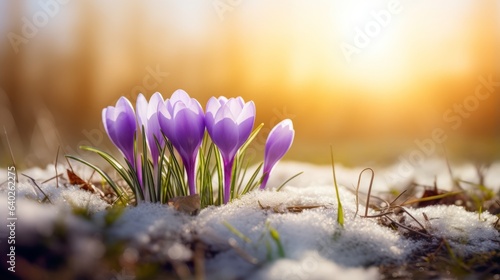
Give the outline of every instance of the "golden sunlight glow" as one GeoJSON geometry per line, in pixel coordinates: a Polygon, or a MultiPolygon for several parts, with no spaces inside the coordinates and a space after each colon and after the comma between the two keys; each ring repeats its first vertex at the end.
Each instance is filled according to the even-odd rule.
{"type": "MultiPolygon", "coordinates": [[[[180,87],[204,103],[211,95],[241,96],[255,101],[258,109],[258,121],[270,126],[278,119],[292,116],[297,132],[298,154],[311,147],[310,143],[334,144],[362,142],[367,146],[378,141],[392,148],[394,139],[404,139],[411,146],[415,137],[425,137],[436,127],[444,127],[451,139],[473,137],[499,137],[498,108],[500,97],[492,94],[488,102],[482,102],[470,117],[464,118],[460,129],[452,129],[442,115],[473,93],[481,76],[499,80],[500,19],[500,4],[496,1],[452,0],[433,1],[387,0],[361,1],[221,1],[228,5],[216,7],[217,1],[123,1],[118,5],[96,0],[70,2],[52,21],[25,44],[19,45],[19,55],[13,52],[12,43],[5,39],[0,48],[1,63],[10,67],[1,78],[11,104],[26,104],[33,100],[33,112],[42,101],[58,122],[56,126],[68,131],[68,141],[77,141],[82,137],[82,127],[97,127],[100,110],[121,95],[129,96],[133,100],[139,91],[149,96],[158,90],[167,96],[180,87]],[[78,112],[77,120],[65,116],[78,112]],[[83,106],[84,112],[77,111],[83,106]]],[[[30,18],[38,8],[36,1],[22,0],[1,4],[0,30],[23,32],[23,17],[30,18]],[[18,3],[25,2],[34,3],[29,9],[18,3]]],[[[29,139],[37,117],[28,109],[13,105],[10,109],[22,134],[29,139]]]]}

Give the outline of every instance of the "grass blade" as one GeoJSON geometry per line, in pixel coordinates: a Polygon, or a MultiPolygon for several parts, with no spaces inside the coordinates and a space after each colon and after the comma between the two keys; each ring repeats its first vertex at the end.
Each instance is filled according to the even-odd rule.
{"type": "Polygon", "coordinates": [[[300,175],[304,173],[302,172],[300,172],[296,174],[288,179],[277,188],[277,191],[279,191],[289,182],[300,175]]]}
{"type": "Polygon", "coordinates": [[[284,258],[285,258],[285,253],[284,248],[281,242],[279,232],[274,228],[270,226],[269,227],[269,232],[271,237],[276,244],[278,251],[278,253],[279,257],[284,258]]]}
{"type": "Polygon", "coordinates": [[[246,186],[241,194],[245,194],[255,189],[256,186],[260,184],[258,183],[262,180],[258,180],[255,184],[254,182],[258,175],[263,165],[263,163],[261,163],[255,171],[249,181],[248,181],[246,186]]]}
{"type": "Polygon", "coordinates": [[[251,239],[245,235],[233,226],[226,221],[223,221],[223,225],[230,231],[242,240],[247,243],[251,243],[251,239]]]}
{"type": "Polygon", "coordinates": [[[116,183],[102,170],[89,162],[74,156],[68,155],[66,155],[66,157],[77,161],[91,168],[101,175],[106,181],[113,189],[123,204],[123,205],[127,205],[128,197],[116,183]],[[127,200],[124,200],[124,196],[125,198],[127,200]]]}
{"type": "Polygon", "coordinates": [[[335,168],[335,164],[333,154],[333,150],[331,146],[330,145],[331,151],[332,170],[334,183],[338,205],[338,215],[337,220],[341,227],[344,227],[344,216],[342,204],[340,198],[337,182],[336,177],[335,168]]]}

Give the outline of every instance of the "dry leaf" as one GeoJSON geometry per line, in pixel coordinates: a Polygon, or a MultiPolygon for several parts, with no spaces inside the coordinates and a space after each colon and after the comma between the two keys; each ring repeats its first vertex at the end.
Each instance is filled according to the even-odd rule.
{"type": "Polygon", "coordinates": [[[69,169],[67,169],[67,173],[69,181],[71,185],[78,185],[87,184],[87,182],[82,179],[77,175],[69,169]]]}
{"type": "Polygon", "coordinates": [[[258,200],[258,203],[261,208],[262,209],[267,210],[271,210],[276,213],[288,213],[286,212],[295,213],[300,213],[304,210],[308,209],[312,209],[322,207],[324,207],[324,205],[309,205],[289,206],[284,208],[287,210],[282,210],[280,206],[270,207],[272,206],[263,206],[258,200]]]}
{"type": "Polygon", "coordinates": [[[201,200],[199,194],[194,194],[196,195],[185,196],[181,196],[173,198],[168,201],[168,205],[173,207],[178,211],[186,213],[191,215],[195,215],[199,212],[201,205],[201,200]]]}
{"type": "Polygon", "coordinates": [[[82,190],[88,191],[92,193],[97,193],[102,197],[104,197],[104,193],[100,190],[96,188],[91,184],[90,183],[85,181],[69,169],[67,169],[67,173],[69,181],[71,185],[79,185],[82,190]]]}

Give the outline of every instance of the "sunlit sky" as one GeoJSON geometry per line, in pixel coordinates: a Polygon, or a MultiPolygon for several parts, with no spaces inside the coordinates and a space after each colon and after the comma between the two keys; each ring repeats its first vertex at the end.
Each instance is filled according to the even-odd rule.
{"type": "MultiPolygon", "coordinates": [[[[315,143],[364,143],[381,142],[388,146],[426,136],[435,128],[450,126],[442,120],[444,112],[474,92],[479,76],[500,76],[500,1],[451,0],[443,1],[262,1],[203,1],[193,0],[171,1],[73,1],[61,6],[55,16],[15,54],[7,36],[9,32],[21,33],[23,16],[29,19],[42,10],[37,0],[0,1],[0,30],[3,40],[0,46],[1,69],[0,84],[11,101],[10,107],[19,135],[29,139],[36,129],[37,110],[45,107],[52,116],[51,122],[60,130],[67,131],[67,142],[72,143],[83,137],[81,131],[99,126],[101,109],[115,102],[120,95],[127,95],[134,99],[149,69],[159,69],[169,75],[144,92],[147,97],[157,90],[167,96],[176,89],[183,88],[203,103],[212,95],[238,96],[255,100],[258,110],[258,121],[270,126],[277,117],[293,116],[297,131],[297,155],[315,143]],[[213,6],[218,3],[237,3],[221,13],[213,6]],[[364,46],[355,45],[361,31],[368,41],[364,46]],[[345,50],[347,45],[357,49],[347,59],[345,50]],[[73,115],[83,105],[87,110],[73,115]]],[[[500,97],[493,95],[458,129],[447,131],[452,138],[465,139],[469,137],[499,137],[499,111],[500,97]]]]}

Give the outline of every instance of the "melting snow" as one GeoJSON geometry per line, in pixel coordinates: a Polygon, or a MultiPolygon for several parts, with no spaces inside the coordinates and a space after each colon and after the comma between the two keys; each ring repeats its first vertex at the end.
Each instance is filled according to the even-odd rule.
{"type": "MultiPolygon", "coordinates": [[[[429,244],[435,245],[443,240],[448,242],[455,253],[463,256],[500,249],[499,232],[492,226],[497,217],[485,212],[481,214],[468,212],[457,206],[432,206],[416,209],[407,209],[420,223],[425,225],[432,238],[413,239],[406,236],[404,228],[396,232],[378,224],[376,219],[355,218],[356,205],[353,191],[362,168],[349,169],[340,166],[336,168],[338,181],[341,185],[340,194],[345,216],[345,228],[337,224],[337,205],[330,166],[318,166],[302,163],[284,162],[276,168],[268,184],[271,190],[252,192],[229,204],[221,207],[208,207],[194,217],[177,212],[168,206],[148,203],[124,209],[122,215],[111,225],[106,225],[107,205],[98,196],[82,190],[75,186],[66,187],[52,180],[40,186],[52,203],[43,202],[45,195],[24,177],[17,186],[17,215],[19,222],[20,241],[30,243],[37,236],[51,236],[62,222],[74,236],[70,252],[72,258],[88,254],[86,261],[80,259],[82,269],[91,267],[92,261],[101,258],[104,248],[91,237],[106,230],[107,237],[117,242],[125,240],[129,254],[137,258],[139,252],[147,252],[149,257],[158,260],[189,260],[193,254],[187,244],[192,240],[202,240],[215,254],[206,260],[206,274],[211,279],[243,278],[252,279],[330,279],[334,275],[341,279],[374,279],[379,277],[376,265],[405,262],[411,255],[429,244]],[[270,234],[270,227],[277,230],[286,258],[279,258],[279,251],[276,243],[270,234]],[[86,209],[92,216],[90,221],[74,215],[71,209],[75,206],[86,209]],[[305,172],[278,192],[272,189],[288,178],[301,171],[305,172]],[[298,206],[319,206],[297,214],[286,210],[298,206]],[[245,235],[245,241],[228,228],[227,224],[245,235]],[[258,264],[249,262],[248,257],[258,264]]],[[[440,187],[447,189],[452,185],[446,165],[443,161],[434,160],[413,171],[409,176],[388,182],[387,178],[399,170],[397,165],[376,170],[373,195],[395,187],[404,188],[414,176],[420,184],[432,185],[436,179],[440,187]]],[[[492,165],[485,176],[485,184],[497,192],[500,188],[500,162],[492,165]]],[[[477,182],[478,178],[475,168],[471,164],[453,167],[454,175],[466,181],[477,182]]],[[[37,179],[46,179],[54,176],[54,165],[43,169],[33,169],[22,172],[37,179]]],[[[0,208],[7,209],[6,187],[1,187],[0,192],[0,208]]],[[[0,227],[0,235],[2,239],[8,235],[6,227],[0,227]]],[[[407,219],[407,224],[415,228],[420,226],[414,221],[407,219]]],[[[0,219],[5,221],[8,212],[1,210],[0,219]]],[[[359,214],[364,213],[364,207],[359,204],[359,214]]],[[[2,173],[0,181],[7,179],[2,173]]]]}

